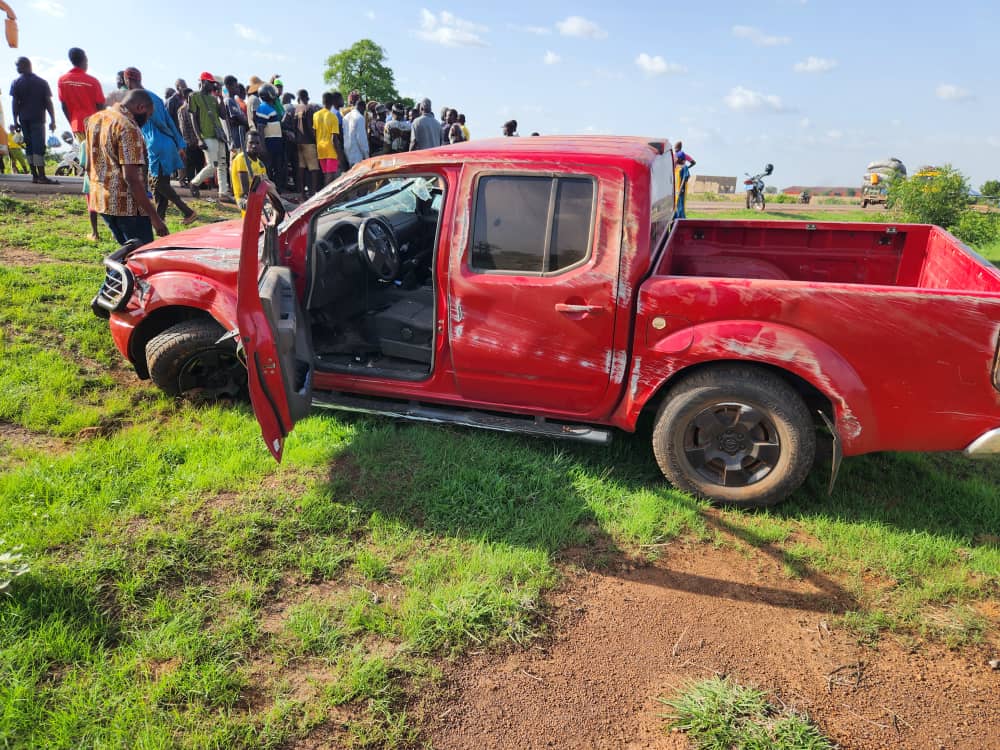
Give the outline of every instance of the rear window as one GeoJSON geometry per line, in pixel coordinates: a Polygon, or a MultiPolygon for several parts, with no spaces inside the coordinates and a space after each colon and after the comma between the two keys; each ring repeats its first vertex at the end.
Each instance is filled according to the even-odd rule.
{"type": "Polygon", "coordinates": [[[651,170],[650,198],[651,202],[651,249],[655,251],[663,237],[669,230],[674,212],[674,165],[672,152],[668,151],[654,159],[651,170]]]}
{"type": "Polygon", "coordinates": [[[482,178],[478,181],[470,266],[476,271],[533,274],[557,273],[576,265],[586,259],[590,253],[594,208],[595,183],[590,177],[542,177],[511,175],[496,175],[482,178]]]}

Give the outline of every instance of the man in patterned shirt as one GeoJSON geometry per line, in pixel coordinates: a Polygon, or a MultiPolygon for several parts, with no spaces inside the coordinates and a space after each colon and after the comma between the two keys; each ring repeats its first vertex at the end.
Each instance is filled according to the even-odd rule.
{"type": "Polygon", "coordinates": [[[92,115],[87,122],[87,160],[92,208],[100,214],[115,238],[122,245],[135,238],[142,245],[153,240],[153,229],[160,236],[168,235],[168,229],[150,201],[146,181],[147,150],[141,127],[153,113],[154,104],[147,90],[134,89],[127,92],[121,102],[92,115]]]}

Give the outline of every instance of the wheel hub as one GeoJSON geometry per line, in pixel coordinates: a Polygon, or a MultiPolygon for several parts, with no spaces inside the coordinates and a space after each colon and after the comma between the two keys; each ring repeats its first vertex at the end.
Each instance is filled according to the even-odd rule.
{"type": "Polygon", "coordinates": [[[684,454],[691,468],[704,479],[721,486],[740,487],[755,484],[770,474],[778,464],[782,448],[774,422],[764,410],[750,404],[734,402],[721,402],[706,406],[689,421],[684,433],[684,454]]]}
{"type": "Polygon", "coordinates": [[[718,443],[719,449],[730,455],[734,455],[746,451],[747,440],[747,436],[745,432],[737,430],[727,430],[719,436],[718,443]]]}

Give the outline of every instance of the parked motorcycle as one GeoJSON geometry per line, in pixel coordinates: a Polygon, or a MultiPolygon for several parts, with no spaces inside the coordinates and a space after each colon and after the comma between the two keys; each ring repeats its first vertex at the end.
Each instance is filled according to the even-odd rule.
{"type": "Polygon", "coordinates": [[[62,140],[70,146],[69,151],[65,152],[55,170],[56,176],[83,176],[85,171],[79,157],[79,144],[77,144],[72,133],[66,131],[61,134],[62,140]]]}
{"type": "Polygon", "coordinates": [[[765,187],[763,178],[771,175],[773,171],[773,164],[767,163],[763,172],[753,176],[745,173],[747,178],[744,182],[746,193],[746,208],[749,209],[757,208],[762,211],[765,209],[765,187]]]}

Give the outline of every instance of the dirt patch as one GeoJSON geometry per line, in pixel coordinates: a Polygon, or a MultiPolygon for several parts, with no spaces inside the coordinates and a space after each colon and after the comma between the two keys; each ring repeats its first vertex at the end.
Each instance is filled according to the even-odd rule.
{"type": "Polygon", "coordinates": [[[724,548],[679,546],[655,564],[637,567],[632,562],[601,572],[570,570],[563,590],[554,597],[553,637],[549,643],[505,656],[474,655],[446,669],[446,691],[418,708],[426,734],[435,748],[684,748],[684,737],[666,732],[665,707],[657,698],[674,696],[690,681],[720,673],[768,689],[777,700],[809,713],[842,748],[970,748],[1000,747],[993,734],[1000,721],[1000,673],[988,669],[985,654],[951,652],[932,644],[910,652],[888,639],[876,650],[860,645],[850,633],[832,626],[833,617],[851,606],[853,599],[832,580],[810,576],[794,581],[782,574],[780,561],[758,551],[749,555],[724,548]]]}
{"type": "Polygon", "coordinates": [[[44,254],[24,248],[17,248],[0,246],[0,265],[24,267],[30,267],[44,264],[65,263],[44,254]]]}
{"type": "MultiPolygon", "coordinates": [[[[0,421],[0,446],[9,446],[9,448],[26,448],[38,451],[43,451],[51,455],[55,455],[67,451],[67,446],[64,441],[46,434],[33,431],[11,423],[0,421]]],[[[1,466],[9,459],[9,449],[3,451],[5,457],[0,459],[1,466]]]]}

